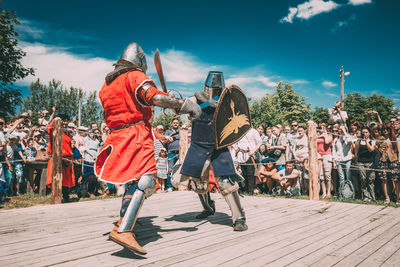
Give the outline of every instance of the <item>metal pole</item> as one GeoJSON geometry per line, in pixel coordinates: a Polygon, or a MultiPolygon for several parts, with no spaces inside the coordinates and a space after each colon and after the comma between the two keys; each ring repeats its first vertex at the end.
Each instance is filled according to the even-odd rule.
{"type": "Polygon", "coordinates": [[[341,100],[339,101],[343,102],[344,96],[344,72],[343,65],[340,70],[340,79],[341,95],[341,100]]]}

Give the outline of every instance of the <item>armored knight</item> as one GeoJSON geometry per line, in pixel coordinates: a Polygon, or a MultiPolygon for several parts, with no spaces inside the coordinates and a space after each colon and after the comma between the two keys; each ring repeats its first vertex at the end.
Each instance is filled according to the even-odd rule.
{"type": "Polygon", "coordinates": [[[192,121],[192,128],[191,143],[181,169],[180,174],[186,178],[191,177],[191,187],[198,195],[204,210],[195,217],[199,219],[203,219],[215,213],[215,205],[209,194],[209,171],[212,167],[215,178],[220,188],[221,193],[230,207],[232,214],[233,227],[235,231],[243,231],[247,230],[245,214],[240,202],[238,191],[239,187],[237,182],[233,178],[236,174],[231,154],[227,148],[216,149],[212,123],[218,98],[221,94],[225,86],[222,72],[210,71],[204,85],[204,91],[199,91],[195,93],[195,99],[199,105],[208,107],[203,108],[200,117],[192,121]]]}
{"type": "Polygon", "coordinates": [[[155,83],[146,76],[147,65],[145,55],[141,47],[135,43],[131,43],[124,50],[113,71],[106,76],[105,83],[99,93],[100,100],[103,107],[106,124],[111,129],[111,133],[107,138],[99,154],[95,164],[95,173],[101,181],[113,184],[127,184],[127,188],[123,198],[120,213],[120,219],[109,235],[110,239],[136,253],[147,254],[146,250],[138,244],[132,232],[140,209],[143,204],[145,198],[150,196],[153,192],[155,187],[155,178],[156,168],[152,130],[149,120],[152,115],[151,107],[156,106],[173,109],[180,114],[188,114],[195,119],[201,115],[201,108],[195,103],[188,99],[177,99],[157,89],[155,83]]]}

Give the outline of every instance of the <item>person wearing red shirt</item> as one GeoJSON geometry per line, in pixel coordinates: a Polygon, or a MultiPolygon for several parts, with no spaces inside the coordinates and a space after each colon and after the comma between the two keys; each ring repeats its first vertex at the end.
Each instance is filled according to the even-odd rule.
{"type": "Polygon", "coordinates": [[[188,114],[193,118],[198,118],[201,114],[201,107],[188,99],[177,99],[157,89],[155,83],[146,75],[147,65],[145,55],[142,49],[138,44],[133,42],[126,47],[117,63],[113,65],[115,69],[106,76],[104,84],[99,93],[100,100],[104,110],[104,115],[107,127],[111,129],[111,133],[107,138],[97,158],[95,165],[95,173],[102,182],[114,184],[126,184],[126,190],[122,202],[120,213],[121,218],[110,234],[110,239],[136,253],[143,254],[148,252],[136,242],[132,231],[144,200],[154,192],[155,184],[156,165],[154,151],[154,141],[150,121],[152,114],[151,106],[157,106],[174,109],[178,114],[188,114]]]}
{"type": "Polygon", "coordinates": [[[317,128],[317,151],[319,155],[320,155],[322,159],[321,166],[322,171],[320,176],[322,192],[322,198],[331,198],[331,182],[332,160],[332,152],[331,148],[333,139],[332,135],[327,133],[326,126],[325,124],[320,124],[317,128]]]}

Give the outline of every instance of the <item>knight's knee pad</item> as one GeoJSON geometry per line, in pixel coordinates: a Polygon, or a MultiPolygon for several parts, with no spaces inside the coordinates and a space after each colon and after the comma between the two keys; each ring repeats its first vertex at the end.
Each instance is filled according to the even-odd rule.
{"type": "Polygon", "coordinates": [[[205,194],[207,193],[209,188],[209,184],[208,181],[197,181],[191,180],[191,187],[193,190],[195,192],[199,194],[205,194]]]}
{"type": "Polygon", "coordinates": [[[151,196],[154,193],[155,189],[155,176],[152,174],[144,174],[140,179],[138,183],[138,190],[143,191],[145,195],[146,198],[151,196]]]}
{"type": "Polygon", "coordinates": [[[223,196],[225,196],[229,194],[239,190],[239,186],[236,182],[230,181],[232,180],[228,177],[221,177],[217,179],[217,182],[220,188],[220,191],[223,196]]]}

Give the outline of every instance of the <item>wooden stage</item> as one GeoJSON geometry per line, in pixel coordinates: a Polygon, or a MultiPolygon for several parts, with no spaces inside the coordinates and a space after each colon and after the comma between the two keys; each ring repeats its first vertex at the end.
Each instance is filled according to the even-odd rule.
{"type": "Polygon", "coordinates": [[[193,217],[202,209],[196,193],[179,191],[152,195],[144,204],[135,230],[138,234],[138,240],[149,253],[144,256],[135,255],[118,245],[108,240],[108,235],[117,220],[121,198],[92,201],[0,211],[0,266],[140,266],[144,265],[167,266],[257,266],[261,265],[280,266],[335,266],[400,266],[400,208],[378,206],[276,198],[248,197],[242,198],[247,217],[249,230],[245,232],[234,232],[231,227],[230,213],[224,200],[218,193],[212,196],[216,201],[217,213],[206,220],[197,220],[193,217]]]}

